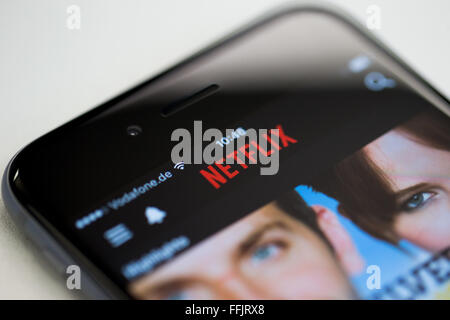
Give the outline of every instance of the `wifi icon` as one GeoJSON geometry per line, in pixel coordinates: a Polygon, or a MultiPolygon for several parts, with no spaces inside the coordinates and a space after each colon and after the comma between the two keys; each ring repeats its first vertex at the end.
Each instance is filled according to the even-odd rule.
{"type": "Polygon", "coordinates": [[[175,169],[180,170],[184,170],[184,162],[182,161],[180,162],[175,164],[174,167],[175,169]]]}

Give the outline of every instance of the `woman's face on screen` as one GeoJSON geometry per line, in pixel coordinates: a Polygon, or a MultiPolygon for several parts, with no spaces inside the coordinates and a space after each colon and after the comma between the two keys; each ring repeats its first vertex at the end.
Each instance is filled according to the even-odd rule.
{"type": "Polygon", "coordinates": [[[394,229],[400,237],[431,251],[437,251],[450,246],[450,152],[434,148],[414,141],[398,131],[393,130],[379,138],[365,148],[367,154],[384,173],[390,181],[392,188],[396,195],[396,202],[401,211],[394,222],[394,229]]]}

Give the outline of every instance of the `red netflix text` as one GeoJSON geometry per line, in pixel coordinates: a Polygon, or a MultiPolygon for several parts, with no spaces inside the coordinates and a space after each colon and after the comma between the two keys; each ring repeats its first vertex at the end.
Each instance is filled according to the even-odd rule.
{"type": "Polygon", "coordinates": [[[279,152],[280,150],[298,142],[297,139],[287,135],[284,131],[281,125],[277,125],[275,130],[270,130],[268,134],[263,134],[262,137],[265,141],[266,148],[264,148],[255,140],[251,140],[237,149],[227,154],[225,157],[209,166],[205,169],[200,170],[200,174],[216,189],[219,189],[222,185],[226,184],[229,180],[233,179],[248,168],[250,164],[256,164],[258,156],[268,157],[272,156],[275,152],[279,152]],[[227,164],[227,159],[232,159],[239,165],[238,169],[232,168],[231,165],[227,164]],[[277,139],[273,139],[275,135],[277,139]]]}

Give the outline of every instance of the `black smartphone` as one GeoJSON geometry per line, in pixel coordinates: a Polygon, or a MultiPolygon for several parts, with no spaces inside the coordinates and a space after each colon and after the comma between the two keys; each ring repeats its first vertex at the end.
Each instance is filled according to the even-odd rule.
{"type": "Polygon", "coordinates": [[[20,151],[10,163],[4,175],[2,189],[6,206],[14,220],[63,274],[72,264],[81,268],[81,289],[92,298],[179,299],[438,299],[448,297],[450,285],[450,137],[449,102],[360,26],[341,13],[317,6],[299,6],[273,12],[168,70],[39,138],[20,151]]]}

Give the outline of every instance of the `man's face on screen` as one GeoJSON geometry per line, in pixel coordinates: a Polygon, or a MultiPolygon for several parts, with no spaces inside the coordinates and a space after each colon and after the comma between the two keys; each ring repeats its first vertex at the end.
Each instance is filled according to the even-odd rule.
{"type": "Polygon", "coordinates": [[[301,222],[287,215],[273,204],[268,204],[198,245],[152,273],[130,284],[130,293],[139,299],[341,299],[352,298],[352,290],[344,273],[338,264],[332,252],[323,239],[301,222]]]}

